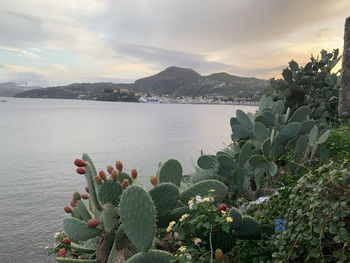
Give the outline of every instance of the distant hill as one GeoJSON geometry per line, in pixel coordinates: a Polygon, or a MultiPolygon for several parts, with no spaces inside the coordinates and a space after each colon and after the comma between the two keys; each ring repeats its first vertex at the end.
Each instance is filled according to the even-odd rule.
{"type": "Polygon", "coordinates": [[[228,74],[229,73],[215,73],[208,76],[203,76],[191,69],[188,69],[176,67],[170,67],[155,75],[137,80],[132,87],[133,90],[141,92],[148,92],[154,94],[161,95],[194,96],[212,95],[237,97],[240,96],[246,97],[259,91],[262,91],[266,89],[270,89],[269,81],[261,79],[240,77],[228,74]]]}
{"type": "Polygon", "coordinates": [[[36,88],[36,87],[21,86],[13,82],[7,82],[3,83],[0,83],[0,97],[11,97],[17,94],[26,90],[36,88]]]}
{"type": "Polygon", "coordinates": [[[138,97],[136,97],[134,92],[128,89],[131,84],[118,84],[107,82],[102,82],[100,83],[75,83],[65,86],[50,87],[30,90],[17,94],[13,97],[30,98],[46,98],[69,99],[81,99],[92,100],[115,101],[137,101],[138,97]]]}
{"type": "Polygon", "coordinates": [[[37,89],[27,91],[16,94],[16,97],[41,98],[59,98],[74,99],[78,98],[100,100],[118,100],[117,93],[121,96],[119,90],[129,90],[123,96],[130,92],[137,97],[137,93],[147,93],[157,95],[182,96],[222,96],[234,98],[241,97],[254,97],[255,93],[260,93],[271,88],[268,80],[253,78],[248,78],[231,75],[227,73],[215,73],[208,76],[203,76],[191,69],[176,67],[170,67],[155,75],[136,80],[133,84],[120,84],[101,82],[103,83],[78,83],[62,86],[37,89]]]}

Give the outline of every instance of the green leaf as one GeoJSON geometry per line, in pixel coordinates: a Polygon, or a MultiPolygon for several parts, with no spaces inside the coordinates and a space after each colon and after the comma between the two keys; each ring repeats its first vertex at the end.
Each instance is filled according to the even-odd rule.
{"type": "Polygon", "coordinates": [[[318,127],[315,125],[311,130],[309,134],[308,140],[309,138],[309,143],[310,145],[314,145],[316,141],[318,134],[318,127]]]}
{"type": "Polygon", "coordinates": [[[306,120],[309,114],[310,110],[308,106],[304,106],[300,107],[295,111],[290,119],[290,122],[301,122],[306,120]]]}
{"type": "Polygon", "coordinates": [[[296,144],[295,152],[295,156],[296,156],[301,153],[305,151],[307,147],[307,138],[304,134],[304,136],[299,137],[296,144]]]}
{"type": "Polygon", "coordinates": [[[244,167],[243,166],[247,161],[249,159],[251,152],[251,145],[249,143],[245,143],[239,155],[238,163],[240,167],[244,167]]]}
{"type": "Polygon", "coordinates": [[[264,140],[269,137],[269,133],[266,127],[263,123],[259,122],[256,122],[254,125],[254,131],[257,136],[261,139],[264,140]]]}
{"type": "Polygon", "coordinates": [[[265,158],[263,156],[259,155],[254,155],[250,157],[249,161],[248,161],[250,165],[254,168],[265,168],[266,166],[266,162],[267,162],[265,158]]]}

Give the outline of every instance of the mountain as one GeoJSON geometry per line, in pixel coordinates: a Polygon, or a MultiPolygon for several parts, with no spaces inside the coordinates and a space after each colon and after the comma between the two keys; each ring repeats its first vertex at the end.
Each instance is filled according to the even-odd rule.
{"type": "Polygon", "coordinates": [[[34,87],[20,86],[13,82],[7,82],[3,83],[0,83],[0,96],[3,97],[10,97],[14,96],[14,95],[24,91],[28,89],[36,88],[34,87]]]}
{"type": "Polygon", "coordinates": [[[223,96],[228,98],[247,97],[252,98],[264,91],[271,89],[268,80],[253,78],[248,78],[231,75],[227,73],[215,73],[207,76],[203,76],[191,69],[176,67],[169,67],[155,75],[136,80],[133,84],[97,83],[77,83],[64,86],[53,87],[31,90],[17,94],[16,97],[47,98],[69,98],[74,99],[79,98],[101,100],[118,100],[122,98],[134,100],[133,96],[139,93],[147,93],[157,95],[167,95],[175,97],[180,96],[223,96]],[[133,94],[129,98],[126,94],[133,94]]]}
{"type": "Polygon", "coordinates": [[[269,88],[269,81],[255,78],[247,78],[231,75],[227,73],[215,73],[208,76],[203,76],[191,69],[188,69],[176,67],[170,67],[155,75],[137,80],[132,87],[133,90],[141,92],[146,92],[158,95],[164,95],[166,94],[174,96],[203,96],[207,95],[215,96],[246,97],[269,88]]]}
{"type": "Polygon", "coordinates": [[[82,99],[91,100],[114,101],[137,101],[138,99],[134,92],[128,89],[131,84],[118,84],[107,82],[101,82],[99,83],[75,83],[65,86],[50,87],[37,89],[28,90],[15,95],[14,97],[29,98],[46,98],[69,99],[82,99]]]}

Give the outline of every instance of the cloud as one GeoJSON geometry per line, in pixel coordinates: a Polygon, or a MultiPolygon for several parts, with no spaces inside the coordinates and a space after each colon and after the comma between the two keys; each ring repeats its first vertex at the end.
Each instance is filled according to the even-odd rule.
{"type": "Polygon", "coordinates": [[[218,71],[226,69],[230,67],[229,65],[217,62],[208,61],[205,56],[197,54],[178,51],[164,49],[155,47],[140,45],[118,45],[116,48],[117,52],[120,57],[126,56],[143,62],[151,64],[156,65],[162,68],[172,66],[176,66],[190,68],[197,70],[204,73],[218,71]]]}
{"type": "Polygon", "coordinates": [[[38,26],[42,24],[42,20],[37,17],[28,14],[17,12],[7,10],[3,10],[3,13],[14,17],[17,18],[24,20],[24,21],[32,23],[34,26],[38,26]]]}
{"type": "Polygon", "coordinates": [[[15,82],[19,84],[31,86],[47,86],[49,83],[49,81],[46,75],[40,73],[34,72],[16,72],[10,74],[10,81],[15,82]]]}

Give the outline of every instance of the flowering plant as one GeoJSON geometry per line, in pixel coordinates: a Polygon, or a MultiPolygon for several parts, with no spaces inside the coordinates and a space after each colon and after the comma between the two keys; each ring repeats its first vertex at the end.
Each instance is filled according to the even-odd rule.
{"type": "Polygon", "coordinates": [[[214,253],[214,248],[212,242],[213,233],[221,230],[229,234],[230,228],[229,223],[234,220],[228,216],[228,210],[225,204],[221,204],[218,208],[214,203],[214,199],[212,195],[215,190],[210,190],[208,196],[202,197],[198,195],[194,198],[193,198],[188,202],[190,213],[182,215],[178,222],[172,221],[167,228],[166,231],[172,234],[175,241],[175,245],[179,248],[173,261],[182,263],[203,261],[208,262],[216,262],[216,260],[222,261],[222,256],[214,260],[214,256],[221,253],[214,253]]]}

